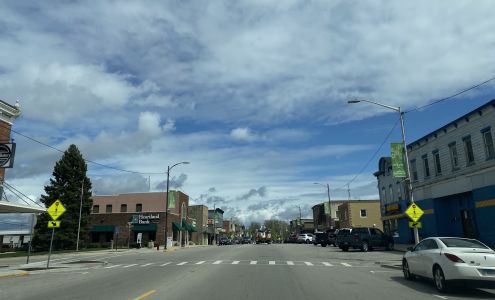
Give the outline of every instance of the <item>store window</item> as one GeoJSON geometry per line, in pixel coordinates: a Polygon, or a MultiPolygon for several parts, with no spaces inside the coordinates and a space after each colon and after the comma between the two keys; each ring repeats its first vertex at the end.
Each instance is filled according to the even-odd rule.
{"type": "Polygon", "coordinates": [[[106,213],[112,213],[112,206],[113,205],[110,204],[106,205],[106,213]]]}
{"type": "Polygon", "coordinates": [[[136,204],[136,212],[142,212],[142,204],[136,204]]]}
{"type": "Polygon", "coordinates": [[[468,136],[463,138],[464,147],[466,158],[466,163],[468,166],[474,164],[474,155],[472,143],[471,138],[472,137],[468,136]]]}
{"type": "Polygon", "coordinates": [[[484,143],[486,159],[491,159],[495,158],[495,151],[494,147],[493,140],[490,128],[485,128],[487,129],[482,130],[483,139],[484,143]]]}
{"type": "Polygon", "coordinates": [[[94,205],[93,208],[93,213],[99,213],[99,205],[94,205]]]}
{"type": "Polygon", "coordinates": [[[127,212],[127,204],[121,204],[120,212],[127,212]]]}
{"type": "Polygon", "coordinates": [[[367,210],[365,209],[361,209],[360,212],[360,217],[362,218],[366,218],[367,216],[367,210]]]}
{"type": "Polygon", "coordinates": [[[402,199],[402,191],[401,184],[398,180],[396,183],[397,188],[397,192],[398,200],[401,201],[402,199]]]}
{"type": "Polygon", "coordinates": [[[459,160],[458,156],[457,147],[455,142],[449,144],[449,150],[451,162],[452,168],[452,170],[454,170],[458,169],[459,165],[459,160]]]}

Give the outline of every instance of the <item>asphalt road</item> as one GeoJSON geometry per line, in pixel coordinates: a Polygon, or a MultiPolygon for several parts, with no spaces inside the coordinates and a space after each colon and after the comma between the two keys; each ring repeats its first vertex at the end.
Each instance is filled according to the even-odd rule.
{"type": "Polygon", "coordinates": [[[36,271],[25,277],[0,279],[0,299],[203,299],[346,299],[386,299],[392,297],[403,300],[438,299],[495,299],[495,289],[487,290],[467,288],[459,288],[448,294],[439,294],[431,282],[425,281],[408,282],[403,279],[401,271],[398,267],[402,254],[398,252],[376,251],[365,253],[354,251],[346,253],[332,247],[321,248],[310,245],[290,245],[245,245],[197,247],[167,253],[145,250],[110,253],[93,253],[76,258],[87,262],[79,265],[63,263],[69,261],[60,256],[53,266],[64,267],[45,271],[36,271]]]}

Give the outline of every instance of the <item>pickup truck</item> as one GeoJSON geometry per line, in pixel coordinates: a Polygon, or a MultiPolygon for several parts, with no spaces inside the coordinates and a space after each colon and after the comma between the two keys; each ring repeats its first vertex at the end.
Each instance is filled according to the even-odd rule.
{"type": "Polygon", "coordinates": [[[315,238],[313,239],[313,243],[316,247],[319,243],[323,247],[325,247],[332,244],[336,247],[336,242],[335,237],[336,237],[335,233],[336,229],[330,229],[332,230],[328,230],[325,232],[316,232],[315,234],[315,238]]]}
{"type": "Polygon", "coordinates": [[[366,252],[375,248],[380,247],[384,248],[388,250],[392,250],[394,246],[393,238],[385,234],[380,230],[376,228],[368,227],[356,227],[358,228],[346,229],[340,229],[337,235],[337,244],[339,248],[343,251],[348,251],[350,248],[359,249],[364,252],[366,252]]]}

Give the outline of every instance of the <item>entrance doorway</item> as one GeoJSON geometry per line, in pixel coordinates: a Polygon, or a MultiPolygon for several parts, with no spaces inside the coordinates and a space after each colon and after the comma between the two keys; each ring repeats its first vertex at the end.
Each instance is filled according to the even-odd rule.
{"type": "Polygon", "coordinates": [[[460,211],[461,215],[461,219],[464,237],[469,238],[477,238],[477,234],[476,229],[474,222],[472,211],[464,209],[460,211]]]}

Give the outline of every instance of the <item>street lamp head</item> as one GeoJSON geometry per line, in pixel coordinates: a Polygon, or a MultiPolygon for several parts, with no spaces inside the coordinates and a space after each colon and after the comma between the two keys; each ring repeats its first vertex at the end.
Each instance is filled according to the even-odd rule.
{"type": "Polygon", "coordinates": [[[188,161],[184,162],[180,162],[183,164],[190,164],[190,162],[186,162],[188,161]]]}
{"type": "Polygon", "coordinates": [[[361,100],[350,100],[349,99],[348,104],[353,104],[361,102],[361,100]]]}

